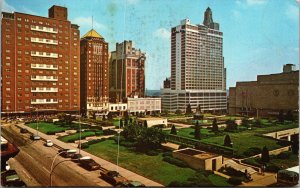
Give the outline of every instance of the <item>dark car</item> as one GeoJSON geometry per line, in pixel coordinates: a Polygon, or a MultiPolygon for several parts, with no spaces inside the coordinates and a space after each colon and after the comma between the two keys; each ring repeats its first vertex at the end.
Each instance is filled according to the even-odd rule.
{"type": "Polygon", "coordinates": [[[83,157],[81,154],[77,153],[75,154],[70,158],[74,160],[74,162],[78,162],[77,163],[81,160],[79,159],[83,157]]]}
{"type": "Polygon", "coordinates": [[[123,182],[116,186],[123,187],[145,187],[145,185],[138,181],[125,181],[127,182],[123,182]]]}
{"type": "Polygon", "coordinates": [[[19,177],[15,170],[9,170],[7,171],[6,171],[2,173],[1,174],[1,185],[4,186],[22,187],[26,186],[25,184],[19,177]]]}
{"type": "Polygon", "coordinates": [[[61,154],[59,155],[65,158],[71,158],[76,154],[77,150],[73,149],[61,149],[57,152],[61,154]]]}
{"type": "Polygon", "coordinates": [[[31,139],[34,140],[40,140],[40,136],[36,135],[31,135],[31,139]]]}
{"type": "Polygon", "coordinates": [[[79,161],[79,165],[86,169],[86,170],[93,171],[91,170],[96,170],[100,169],[101,166],[96,162],[92,159],[90,158],[86,158],[86,160],[83,156],[83,158],[80,158],[79,161]]]}
{"type": "Polygon", "coordinates": [[[100,174],[102,178],[110,183],[115,186],[124,183],[122,182],[127,182],[128,180],[124,177],[120,175],[117,171],[101,171],[100,174]]]}
{"type": "Polygon", "coordinates": [[[25,128],[21,128],[20,131],[20,133],[28,133],[29,131],[25,128]]]}

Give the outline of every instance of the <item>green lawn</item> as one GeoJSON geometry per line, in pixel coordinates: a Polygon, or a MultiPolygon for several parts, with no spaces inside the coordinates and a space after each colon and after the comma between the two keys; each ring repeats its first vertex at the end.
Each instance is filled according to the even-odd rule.
{"type": "MultiPolygon", "coordinates": [[[[126,148],[127,147],[120,146],[119,165],[127,169],[149,178],[166,185],[173,181],[186,181],[186,179],[194,175],[195,171],[189,168],[181,168],[163,161],[162,160],[163,158],[161,153],[157,156],[149,156],[145,154],[133,152],[126,148]]],[[[100,157],[109,161],[116,164],[117,158],[117,144],[112,140],[106,140],[106,141],[91,145],[85,150],[90,153],[100,157]]]]}
{"type": "Polygon", "coordinates": [[[228,183],[227,184],[227,179],[221,176],[214,174],[210,175],[209,174],[208,179],[215,185],[213,186],[224,187],[231,187],[232,185],[228,183]]]}
{"type": "MultiPolygon", "coordinates": [[[[181,129],[177,129],[177,135],[180,136],[194,139],[194,134],[190,134],[190,133],[194,133],[195,131],[195,129],[191,128],[185,128],[181,129]]],[[[212,132],[211,133],[209,129],[202,128],[201,130],[200,128],[201,135],[209,136],[213,136],[216,134],[212,132]]],[[[169,130],[168,132],[170,132],[169,130]]]]}
{"type": "MultiPolygon", "coordinates": [[[[59,131],[64,132],[65,130],[69,128],[70,127],[64,127],[53,124],[54,123],[39,122],[38,125],[38,129],[41,133],[42,132],[46,134],[49,131],[59,131]]],[[[32,123],[28,124],[25,124],[28,126],[32,128],[37,129],[37,123],[32,123]]]]}
{"type": "MultiPolygon", "coordinates": [[[[58,139],[64,142],[73,142],[75,140],[79,140],[80,136],[80,133],[76,133],[74,134],[73,134],[65,136],[59,137],[58,139]]],[[[81,138],[84,139],[85,137],[94,136],[95,136],[95,132],[93,131],[85,131],[87,132],[82,132],[81,134],[81,138]]]]}

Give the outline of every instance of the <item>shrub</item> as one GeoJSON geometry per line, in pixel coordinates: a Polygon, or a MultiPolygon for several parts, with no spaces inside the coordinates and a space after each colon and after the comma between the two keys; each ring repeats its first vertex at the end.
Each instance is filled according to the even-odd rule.
{"type": "Polygon", "coordinates": [[[95,136],[99,136],[103,134],[104,133],[100,131],[96,131],[98,132],[95,132],[95,136]]]}
{"type": "Polygon", "coordinates": [[[227,182],[233,185],[240,185],[242,182],[241,178],[236,177],[232,177],[228,179],[227,182]]]}
{"type": "Polygon", "coordinates": [[[292,153],[288,151],[284,151],[286,152],[283,152],[277,155],[276,157],[279,159],[289,159],[289,157],[290,157],[292,153]]]}
{"type": "Polygon", "coordinates": [[[251,156],[256,155],[260,153],[261,153],[261,149],[257,147],[250,147],[252,148],[248,148],[245,152],[242,153],[246,156],[251,156]]]}
{"type": "Polygon", "coordinates": [[[103,130],[103,134],[106,135],[113,135],[117,133],[117,131],[110,129],[105,129],[107,130],[103,130]]]}
{"type": "Polygon", "coordinates": [[[54,131],[47,131],[46,134],[49,135],[55,135],[56,133],[63,132],[63,130],[58,130],[54,131]]]}
{"type": "Polygon", "coordinates": [[[292,144],[290,141],[284,140],[279,140],[277,143],[278,145],[283,146],[288,146],[292,144]]]}
{"type": "Polygon", "coordinates": [[[135,142],[123,141],[119,143],[121,144],[120,145],[127,147],[135,147],[136,143],[135,142]]]}
{"type": "Polygon", "coordinates": [[[165,151],[162,155],[163,157],[167,157],[166,156],[172,157],[172,152],[167,151],[166,153],[165,151]]]}
{"type": "Polygon", "coordinates": [[[154,150],[150,150],[146,152],[147,155],[152,156],[156,156],[160,153],[158,151],[154,150]]]}
{"type": "MultiPolygon", "coordinates": [[[[81,145],[81,149],[85,149],[89,147],[90,143],[89,145],[88,142],[86,143],[82,143],[81,145]]],[[[79,145],[78,146],[79,148],[79,145]]]]}
{"type": "Polygon", "coordinates": [[[245,176],[245,173],[242,172],[234,169],[235,168],[230,167],[226,167],[225,170],[227,175],[232,176],[241,177],[245,176]]]}
{"type": "Polygon", "coordinates": [[[268,166],[267,164],[266,171],[277,173],[280,169],[281,171],[281,168],[274,164],[269,164],[268,166]]]}
{"type": "Polygon", "coordinates": [[[172,157],[167,156],[163,158],[163,161],[167,162],[174,165],[184,168],[188,167],[188,166],[185,162],[178,159],[176,159],[172,157]]]}

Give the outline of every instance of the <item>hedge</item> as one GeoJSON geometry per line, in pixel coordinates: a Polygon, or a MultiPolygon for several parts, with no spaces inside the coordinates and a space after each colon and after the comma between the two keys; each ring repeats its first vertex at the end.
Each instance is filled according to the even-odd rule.
{"type": "Polygon", "coordinates": [[[232,177],[228,179],[227,182],[234,185],[240,185],[242,183],[242,179],[238,177],[232,177]]]}
{"type": "Polygon", "coordinates": [[[189,167],[185,162],[178,159],[172,158],[174,157],[166,156],[163,158],[163,162],[164,161],[169,163],[180,167],[185,168],[189,167]]]}

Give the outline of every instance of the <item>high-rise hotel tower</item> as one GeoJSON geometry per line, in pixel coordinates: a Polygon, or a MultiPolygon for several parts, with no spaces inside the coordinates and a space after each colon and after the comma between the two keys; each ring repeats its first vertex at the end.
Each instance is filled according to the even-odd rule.
{"type": "Polygon", "coordinates": [[[219,24],[214,22],[213,21],[211,8],[207,8],[205,12],[203,24],[194,25],[187,19],[181,21],[181,24],[171,29],[171,83],[170,88],[162,88],[162,106],[163,110],[173,111],[180,110],[185,111],[187,105],[190,104],[194,111],[200,104],[201,110],[210,111],[221,111],[226,110],[227,101],[226,96],[226,70],[224,66],[223,47],[223,34],[219,29],[219,24]]]}
{"type": "Polygon", "coordinates": [[[2,70],[1,74],[2,78],[1,89],[1,113],[29,113],[32,109],[45,112],[53,111],[78,112],[80,107],[80,39],[79,26],[71,23],[67,18],[67,8],[58,6],[52,6],[49,10],[49,17],[44,17],[15,12],[13,13],[2,12],[1,31],[1,60],[2,70]]]}

